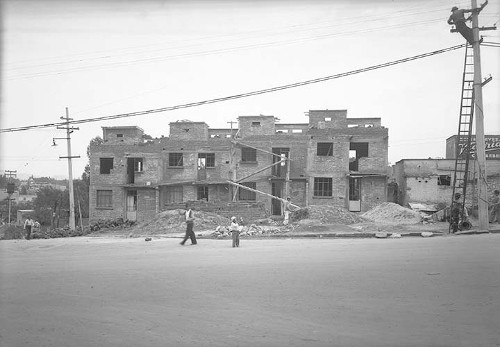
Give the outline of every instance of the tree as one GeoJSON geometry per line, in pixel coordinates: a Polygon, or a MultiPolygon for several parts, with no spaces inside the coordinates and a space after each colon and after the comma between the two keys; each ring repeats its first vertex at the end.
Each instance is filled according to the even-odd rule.
{"type": "Polygon", "coordinates": [[[49,186],[41,188],[37,193],[37,196],[34,201],[33,205],[35,212],[34,218],[39,221],[43,225],[50,225],[52,220],[53,213],[60,217],[63,216],[65,217],[64,211],[69,209],[69,191],[62,191],[49,186]]]}
{"type": "Polygon", "coordinates": [[[99,136],[97,136],[92,139],[87,147],[87,157],[88,157],[90,161],[90,158],[91,150],[93,146],[99,145],[104,143],[104,140],[99,136]]]}

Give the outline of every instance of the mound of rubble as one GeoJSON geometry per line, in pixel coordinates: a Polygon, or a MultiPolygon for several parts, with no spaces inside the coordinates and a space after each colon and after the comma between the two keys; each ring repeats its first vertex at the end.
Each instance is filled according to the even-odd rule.
{"type": "MultiPolygon", "coordinates": [[[[139,223],[130,230],[131,233],[136,234],[146,235],[163,234],[177,232],[184,232],[186,227],[185,224],[185,216],[179,213],[179,210],[167,210],[158,214],[151,220],[139,223]]],[[[216,230],[216,228],[222,225],[226,226],[230,224],[230,220],[220,215],[214,213],[201,211],[194,211],[195,223],[195,232],[206,230],[216,230]]]]}
{"type": "MultiPolygon", "coordinates": [[[[286,228],[269,225],[261,225],[251,224],[247,226],[240,226],[240,237],[253,236],[269,236],[282,233],[289,230],[286,228]]],[[[231,238],[231,232],[229,231],[229,227],[223,226],[219,226],[210,236],[214,238],[220,239],[225,238],[231,238]]]]}
{"type": "Polygon", "coordinates": [[[301,224],[307,224],[307,221],[313,221],[318,224],[343,224],[348,225],[366,221],[357,214],[340,207],[321,205],[312,205],[292,212],[291,217],[292,222],[298,222],[301,224]]]}
{"type": "Polygon", "coordinates": [[[420,223],[422,220],[420,213],[391,202],[385,202],[368,211],[361,215],[362,217],[375,222],[382,223],[414,224],[420,223]]]}

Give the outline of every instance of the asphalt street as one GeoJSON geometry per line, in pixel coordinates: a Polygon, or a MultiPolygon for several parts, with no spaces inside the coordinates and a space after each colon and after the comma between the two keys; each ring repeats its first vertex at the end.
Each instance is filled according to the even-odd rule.
{"type": "Polygon", "coordinates": [[[421,238],[417,237],[394,239],[242,239],[240,248],[232,248],[230,240],[201,239],[196,246],[180,246],[177,238],[155,238],[148,243],[142,238],[79,238],[0,241],[0,346],[332,346],[500,346],[500,234],[421,238]]]}

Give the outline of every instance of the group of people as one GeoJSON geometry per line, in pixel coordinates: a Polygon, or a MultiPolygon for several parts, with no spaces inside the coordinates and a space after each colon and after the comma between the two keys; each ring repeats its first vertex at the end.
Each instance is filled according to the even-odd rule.
{"type": "MultiPolygon", "coordinates": [[[[190,238],[192,246],[197,244],[196,236],[193,229],[195,217],[190,203],[185,203],[185,210],[180,212],[181,215],[184,216],[186,227],[186,231],[183,240],[179,243],[184,246],[186,242],[190,238]]],[[[241,218],[239,224],[237,218],[233,216],[230,223],[229,229],[231,233],[232,237],[232,247],[239,247],[240,243],[240,234],[243,228],[241,218]]],[[[289,216],[292,209],[291,200],[289,196],[284,203],[284,219],[283,224],[286,225],[289,223],[289,216]]]]}

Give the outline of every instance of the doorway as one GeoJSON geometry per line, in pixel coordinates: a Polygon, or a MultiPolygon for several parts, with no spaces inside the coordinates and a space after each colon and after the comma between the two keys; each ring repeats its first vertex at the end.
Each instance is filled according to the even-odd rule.
{"type": "Polygon", "coordinates": [[[128,192],[127,190],[126,209],[126,218],[131,221],[136,221],[137,219],[137,190],[129,190],[128,192]]]}
{"type": "MultiPolygon", "coordinates": [[[[271,205],[271,214],[274,215],[282,215],[282,201],[275,198],[272,198],[271,205]]],[[[283,183],[281,182],[273,182],[272,185],[272,190],[271,194],[280,198],[282,197],[283,183]]]]}
{"type": "Polygon", "coordinates": [[[349,180],[349,211],[354,212],[360,212],[361,210],[361,178],[359,177],[350,177],[349,180]]]}

